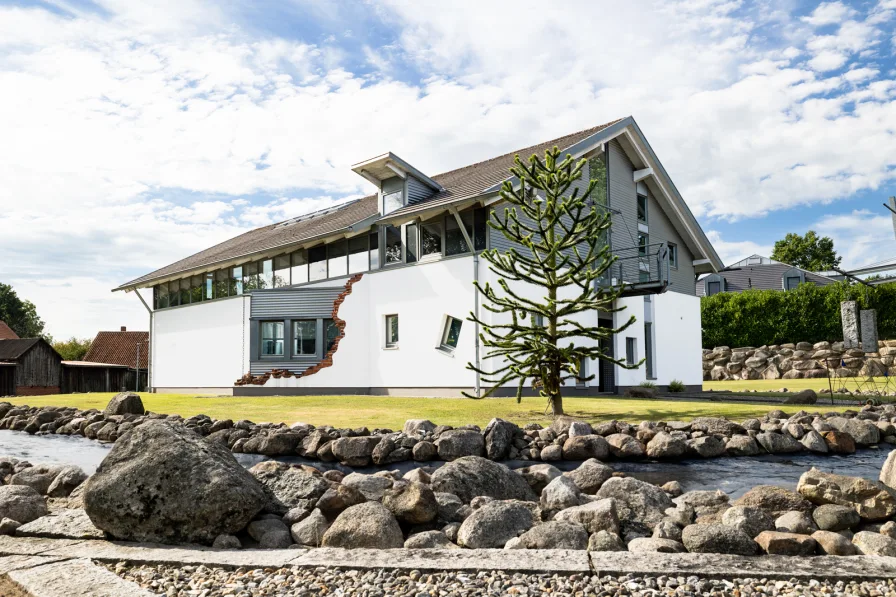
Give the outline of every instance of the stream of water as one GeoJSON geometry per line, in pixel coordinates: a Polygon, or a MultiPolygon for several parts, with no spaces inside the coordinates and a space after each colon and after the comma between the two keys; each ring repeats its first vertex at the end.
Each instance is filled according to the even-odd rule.
{"type": "MultiPolygon", "coordinates": [[[[722,489],[734,499],[756,485],[768,484],[794,489],[801,474],[813,466],[825,471],[875,480],[892,446],[883,445],[879,448],[866,449],[849,456],[829,456],[804,453],[792,455],[766,455],[754,457],[722,458],[668,462],[643,461],[639,462],[623,461],[609,463],[614,469],[651,483],[661,484],[676,479],[685,490],[722,489]]],[[[52,435],[36,436],[17,431],[1,431],[0,436],[0,456],[9,456],[27,460],[33,464],[51,463],[78,465],[90,475],[94,472],[111,448],[111,444],[105,444],[78,436],[52,435]]],[[[406,471],[422,466],[438,467],[442,462],[417,463],[412,461],[393,464],[381,468],[367,467],[352,469],[338,464],[309,460],[297,456],[272,458],[283,462],[307,464],[323,470],[337,469],[346,472],[372,473],[382,469],[406,471]]],[[[233,454],[243,466],[248,467],[272,457],[250,454],[233,454]]],[[[571,470],[578,466],[578,462],[560,461],[550,463],[562,470],[571,470]]],[[[525,461],[504,461],[511,469],[535,464],[525,461]]]]}

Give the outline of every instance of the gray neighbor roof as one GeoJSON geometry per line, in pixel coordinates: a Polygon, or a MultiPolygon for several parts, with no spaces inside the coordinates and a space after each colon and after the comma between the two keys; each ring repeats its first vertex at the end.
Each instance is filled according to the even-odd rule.
{"type": "MultiPolygon", "coordinates": [[[[115,291],[149,286],[151,282],[197,271],[213,269],[217,265],[243,258],[250,259],[256,254],[311,241],[345,231],[358,224],[370,225],[379,218],[377,194],[350,201],[312,217],[304,218],[300,217],[252,230],[121,285],[115,291]]],[[[623,121],[635,121],[627,117],[508,153],[494,158],[440,174],[431,178],[445,189],[426,199],[391,212],[385,220],[480,196],[510,177],[509,170],[518,154],[524,157],[534,154],[541,154],[555,145],[565,151],[599,132],[623,121]]]]}
{"type": "MultiPolygon", "coordinates": [[[[807,282],[812,282],[821,286],[835,283],[832,279],[783,263],[772,263],[738,266],[729,266],[719,271],[718,275],[725,278],[726,292],[739,292],[750,289],[770,290],[783,290],[783,277],[786,271],[796,269],[802,271],[807,282]]],[[[708,276],[697,281],[696,286],[697,296],[705,296],[705,281],[708,276]]]]}

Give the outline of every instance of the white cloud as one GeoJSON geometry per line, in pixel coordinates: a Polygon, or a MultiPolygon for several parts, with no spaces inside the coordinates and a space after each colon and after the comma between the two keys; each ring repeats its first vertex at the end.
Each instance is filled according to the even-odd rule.
{"type": "Polygon", "coordinates": [[[820,235],[829,236],[834,240],[835,249],[843,258],[841,267],[851,269],[887,260],[896,260],[896,235],[892,219],[882,207],[874,212],[866,209],[856,210],[846,214],[825,215],[814,224],[814,228],[820,235]]]}
{"type": "Polygon", "coordinates": [[[854,15],[856,11],[840,2],[828,2],[822,3],[808,16],[800,18],[801,20],[815,27],[840,23],[846,18],[854,15]]]}
{"type": "Polygon", "coordinates": [[[752,255],[756,254],[767,257],[770,256],[773,249],[773,245],[767,245],[750,241],[730,241],[723,238],[720,232],[713,230],[708,230],[706,233],[708,238],[719,255],[722,262],[727,265],[734,263],[752,255]]]}
{"type": "MultiPolygon", "coordinates": [[[[97,328],[131,324],[122,314],[144,319],[138,300],[107,292],[109,288],[246,230],[368,192],[369,185],[350,171],[350,164],[391,149],[430,175],[625,115],[634,115],[694,211],[701,218],[739,219],[797,206],[830,202],[892,181],[896,144],[896,84],[890,71],[859,55],[866,50],[874,52],[894,21],[883,6],[866,16],[827,4],[802,23],[779,8],[722,1],[633,3],[611,7],[588,2],[546,6],[538,2],[394,2],[365,8],[396,32],[385,46],[362,42],[360,58],[337,45],[346,28],[363,38],[363,28],[345,20],[337,4],[300,3],[303,18],[340,25],[339,35],[289,41],[242,26],[224,5],[192,1],[151,8],[123,0],[103,0],[104,15],[76,10],[73,18],[38,9],[0,7],[0,181],[0,257],[5,277],[36,303],[55,335],[92,335],[97,328]],[[376,74],[357,74],[348,70],[352,57],[377,69],[376,74]],[[399,80],[400,68],[421,72],[421,82],[399,80]],[[835,32],[817,35],[816,26],[837,24],[835,32]],[[849,65],[846,75],[825,74],[849,65]]],[[[719,252],[730,261],[764,248],[719,238],[719,252]]]]}

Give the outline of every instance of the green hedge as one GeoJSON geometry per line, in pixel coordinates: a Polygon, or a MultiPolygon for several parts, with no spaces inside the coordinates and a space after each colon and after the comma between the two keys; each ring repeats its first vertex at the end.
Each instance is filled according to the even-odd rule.
{"type": "Polygon", "coordinates": [[[881,339],[896,338],[896,282],[872,287],[842,282],[825,286],[817,286],[810,283],[802,284],[796,289],[786,292],[778,290],[750,290],[738,293],[725,292],[701,299],[702,336],[704,349],[718,346],[741,347],[804,341],[811,342],[843,340],[840,313],[840,302],[846,300],[857,300],[860,309],[877,309],[879,335],[881,339]]]}

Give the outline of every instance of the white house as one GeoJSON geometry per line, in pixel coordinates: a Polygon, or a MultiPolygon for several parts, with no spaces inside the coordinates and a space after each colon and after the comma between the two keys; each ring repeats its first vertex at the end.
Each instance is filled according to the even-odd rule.
{"type": "MultiPolygon", "coordinates": [[[[603,361],[584,364],[594,380],[566,388],[570,396],[615,392],[651,379],[659,387],[676,379],[696,388],[702,383],[700,309],[695,287],[697,275],[717,272],[723,264],[632,117],[626,118],[431,177],[391,152],[357,164],[352,170],[377,187],[376,194],[324,210],[253,230],[120,286],[117,290],[152,288],[150,385],[157,391],[258,395],[312,394],[453,395],[475,390],[482,381],[465,365],[478,362],[490,369],[469,314],[475,311],[487,322],[490,314],[479,306],[472,282],[496,277],[477,255],[486,248],[507,249],[509,241],[486,224],[489,210],[500,208],[499,190],[517,153],[524,159],[554,146],[589,161],[581,185],[593,178],[601,181],[594,199],[611,210],[613,223],[608,242],[619,259],[603,284],[625,284],[620,313],[589,313],[590,324],[616,327],[633,313],[639,320],[604,349],[633,363],[646,359],[642,366],[632,371],[603,361]]],[[[501,388],[506,396],[515,389],[501,388]]]]}

